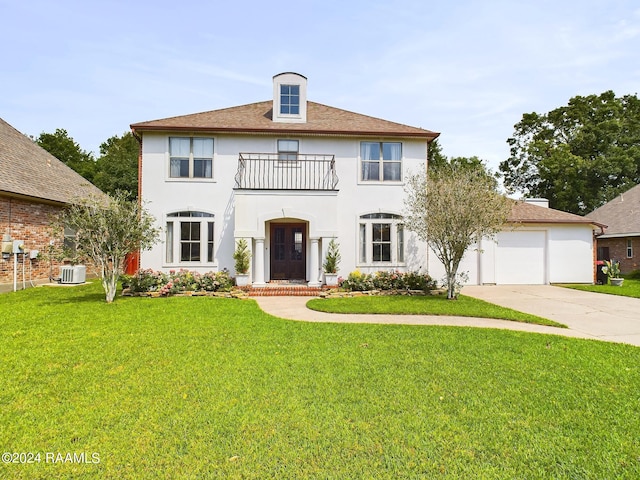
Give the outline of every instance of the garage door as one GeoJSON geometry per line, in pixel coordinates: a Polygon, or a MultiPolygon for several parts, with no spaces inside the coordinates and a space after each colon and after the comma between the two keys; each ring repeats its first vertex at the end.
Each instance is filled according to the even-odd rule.
{"type": "Polygon", "coordinates": [[[513,232],[502,232],[498,234],[498,242],[496,252],[496,283],[501,284],[545,284],[545,231],[515,231],[513,232]]]}

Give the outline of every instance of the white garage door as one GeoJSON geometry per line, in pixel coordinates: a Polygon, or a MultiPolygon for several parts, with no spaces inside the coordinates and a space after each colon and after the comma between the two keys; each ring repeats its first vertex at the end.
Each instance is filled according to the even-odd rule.
{"type": "Polygon", "coordinates": [[[496,283],[501,284],[545,284],[545,231],[515,231],[513,232],[502,232],[498,234],[498,242],[496,252],[496,283]]]}

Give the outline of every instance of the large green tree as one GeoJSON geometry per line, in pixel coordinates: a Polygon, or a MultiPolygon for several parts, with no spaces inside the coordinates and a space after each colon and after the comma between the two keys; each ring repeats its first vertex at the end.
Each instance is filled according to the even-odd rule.
{"type": "Polygon", "coordinates": [[[614,92],[608,91],[600,95],[578,96],[571,99],[567,105],[544,114],[532,113],[524,114],[521,121],[514,126],[514,135],[507,141],[510,146],[510,158],[500,163],[499,169],[503,177],[505,186],[510,192],[519,191],[528,197],[548,197],[551,207],[579,214],[586,214],[640,182],[640,101],[635,95],[615,96],[614,92]]]}
{"type": "Polygon", "coordinates": [[[138,188],[138,167],[139,143],[131,132],[127,132],[120,136],[113,136],[100,145],[100,156],[96,163],[96,172],[94,178],[94,184],[106,193],[115,193],[119,191],[124,192],[127,199],[133,199],[137,198],[138,188]]]}
{"type": "Polygon", "coordinates": [[[36,143],[78,173],[91,182],[93,182],[96,164],[92,154],[83,150],[77,142],[63,129],[56,129],[55,133],[47,133],[43,132],[35,139],[36,143]]]}

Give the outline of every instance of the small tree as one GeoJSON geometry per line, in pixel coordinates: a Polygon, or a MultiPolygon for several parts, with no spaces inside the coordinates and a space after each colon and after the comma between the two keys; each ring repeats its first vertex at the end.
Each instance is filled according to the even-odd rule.
{"type": "Polygon", "coordinates": [[[235,270],[237,274],[247,274],[250,264],[251,253],[249,250],[247,241],[243,237],[237,241],[236,245],[236,249],[233,256],[235,263],[235,270]]]}
{"type": "Polygon", "coordinates": [[[413,231],[432,248],[439,260],[443,263],[446,274],[445,280],[449,299],[456,298],[456,287],[459,264],[468,248],[482,237],[493,237],[504,226],[512,207],[512,201],[497,192],[492,178],[480,169],[451,167],[428,176],[422,173],[410,177],[405,190],[405,223],[407,228],[413,231]]]}
{"type": "Polygon", "coordinates": [[[336,239],[331,239],[328,245],[327,253],[324,261],[323,268],[325,273],[334,274],[336,273],[341,260],[341,255],[339,251],[339,244],[334,240],[336,239]]]}
{"type": "Polygon", "coordinates": [[[59,219],[59,223],[74,231],[76,235],[77,253],[92,261],[99,270],[102,284],[105,291],[107,303],[111,303],[115,297],[118,279],[122,273],[125,257],[130,252],[149,249],[157,240],[159,232],[154,226],[154,219],[138,201],[128,201],[123,193],[118,193],[112,196],[94,197],[82,199],[68,207],[59,219]]]}

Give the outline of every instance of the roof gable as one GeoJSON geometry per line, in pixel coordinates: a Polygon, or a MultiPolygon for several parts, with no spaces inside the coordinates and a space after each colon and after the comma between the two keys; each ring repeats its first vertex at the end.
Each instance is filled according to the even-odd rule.
{"type": "Polygon", "coordinates": [[[623,235],[635,234],[640,235],[640,184],[627,191],[585,216],[595,221],[606,223],[608,227],[605,233],[609,236],[618,234],[623,235]]]}
{"type": "Polygon", "coordinates": [[[303,123],[281,123],[272,121],[273,101],[265,101],[234,107],[132,124],[131,128],[136,132],[151,131],[175,131],[208,132],[282,134],[345,136],[410,137],[423,138],[428,141],[438,138],[438,133],[340,109],[309,101],[307,103],[307,121],[303,123]]]}
{"type": "Polygon", "coordinates": [[[91,195],[100,195],[104,193],[62,162],[0,118],[0,172],[0,192],[31,197],[61,203],[69,203],[74,199],[91,195]]]}

